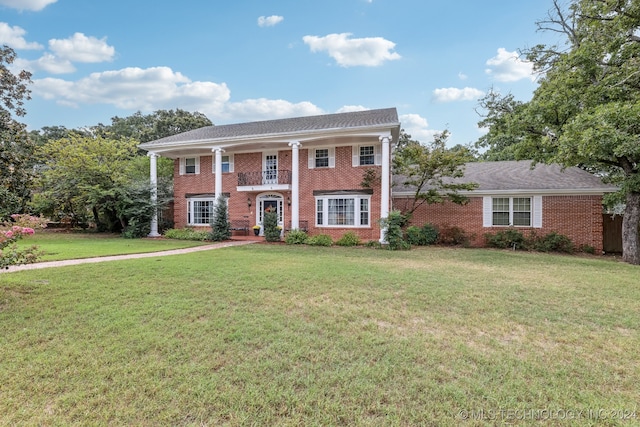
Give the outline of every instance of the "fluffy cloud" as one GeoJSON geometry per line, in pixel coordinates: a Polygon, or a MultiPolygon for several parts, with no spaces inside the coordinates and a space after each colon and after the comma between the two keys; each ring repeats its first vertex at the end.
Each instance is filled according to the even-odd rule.
{"type": "Polygon", "coordinates": [[[352,112],[365,111],[370,109],[360,105],[346,105],[337,110],[337,113],[343,113],[352,112]]]}
{"type": "Polygon", "coordinates": [[[486,65],[490,67],[484,71],[488,74],[494,77],[496,81],[507,82],[512,82],[528,78],[532,81],[536,80],[533,71],[533,64],[529,62],[521,60],[517,52],[510,52],[503,48],[499,48],[496,56],[487,60],[486,65]]]}
{"type": "Polygon", "coordinates": [[[293,117],[298,117],[323,114],[323,110],[309,102],[292,103],[285,100],[273,100],[262,98],[250,99],[239,102],[228,103],[221,112],[216,115],[220,120],[235,122],[253,121],[293,117]]]}
{"type": "Polygon", "coordinates": [[[88,37],[81,33],[75,33],[72,37],[65,39],[51,39],[49,42],[49,48],[57,56],[62,59],[75,62],[94,63],[108,61],[113,59],[115,52],[115,48],[106,44],[106,38],[100,39],[93,37],[88,37]]]}
{"type": "Polygon", "coordinates": [[[268,17],[262,16],[260,16],[257,21],[259,26],[262,27],[267,27],[274,26],[283,21],[285,17],[274,15],[268,17]]]}
{"type": "Polygon", "coordinates": [[[362,66],[381,66],[385,61],[396,60],[402,58],[399,54],[392,51],[396,44],[381,37],[363,38],[350,38],[351,33],[343,33],[339,34],[332,34],[322,37],[308,35],[303,37],[303,42],[310,46],[311,52],[326,51],[341,67],[362,66]]]}
{"type": "Polygon", "coordinates": [[[54,99],[62,105],[77,106],[84,104],[109,104],[123,109],[149,111],[171,108],[181,108],[201,111],[206,114],[219,113],[231,95],[226,85],[209,82],[193,82],[179,72],[175,72],[167,67],[156,67],[147,69],[131,68],[92,74],[76,82],[53,78],[35,79],[33,86],[33,93],[47,99],[54,99]]]}
{"type": "Polygon", "coordinates": [[[20,10],[24,10],[39,11],[43,9],[48,5],[56,2],[58,0],[0,0],[0,5],[6,6],[12,8],[20,10]]]}
{"type": "Polygon", "coordinates": [[[41,70],[51,74],[58,74],[71,73],[76,70],[72,63],[67,60],[60,59],[49,53],[46,53],[38,59],[31,61],[18,58],[15,62],[16,69],[27,70],[32,72],[41,70]]]}
{"type": "Polygon", "coordinates": [[[462,89],[458,88],[439,88],[434,90],[433,93],[434,100],[438,102],[446,102],[461,101],[476,100],[484,96],[484,92],[474,88],[466,87],[462,89]]]}
{"type": "Polygon", "coordinates": [[[433,136],[439,132],[438,130],[429,129],[428,123],[426,119],[417,114],[406,114],[398,116],[400,121],[402,129],[411,136],[412,139],[425,143],[433,141],[433,136]]]}
{"type": "Polygon", "coordinates": [[[5,45],[5,44],[14,49],[42,49],[43,46],[35,42],[28,42],[23,38],[26,32],[23,28],[16,26],[12,27],[4,22],[0,22],[0,45],[5,45]]]}

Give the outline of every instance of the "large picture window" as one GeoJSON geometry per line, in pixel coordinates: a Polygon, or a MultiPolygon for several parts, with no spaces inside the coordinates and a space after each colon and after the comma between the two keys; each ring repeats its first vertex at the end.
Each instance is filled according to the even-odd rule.
{"type": "Polygon", "coordinates": [[[336,195],[330,196],[316,197],[316,226],[341,227],[367,227],[370,223],[370,213],[369,209],[370,199],[369,195],[342,196],[336,195]]]}
{"type": "Polygon", "coordinates": [[[215,198],[193,198],[188,200],[188,225],[209,225],[213,217],[213,213],[215,198]]]}

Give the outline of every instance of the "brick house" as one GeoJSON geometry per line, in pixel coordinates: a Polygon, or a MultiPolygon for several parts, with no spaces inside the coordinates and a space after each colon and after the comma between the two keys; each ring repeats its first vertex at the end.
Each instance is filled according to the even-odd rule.
{"type": "MultiPolygon", "coordinates": [[[[388,215],[390,208],[404,210],[410,202],[413,190],[392,182],[390,166],[392,146],[398,141],[400,125],[395,108],[206,127],[139,145],[148,152],[151,160],[151,182],[156,182],[157,156],[174,159],[174,221],[176,229],[188,226],[208,228],[211,220],[215,198],[222,195],[228,198],[229,218],[236,233],[248,234],[253,224],[262,225],[265,209],[275,209],[282,229],[305,229],[310,235],[327,234],[336,240],[349,230],[357,233],[363,241],[383,239],[378,220],[388,215]]],[[[463,207],[449,202],[439,205],[423,205],[413,214],[413,223],[460,227],[473,237],[471,244],[482,246],[484,234],[512,225],[523,230],[534,230],[542,234],[554,231],[566,235],[578,245],[588,245],[602,251],[602,195],[616,189],[602,184],[599,178],[577,168],[562,169],[556,165],[538,165],[532,170],[529,162],[480,162],[466,164],[464,181],[479,183],[479,188],[467,193],[471,201],[463,207]]],[[[151,236],[157,236],[157,221],[153,221],[151,236]]]]}
{"type": "MultiPolygon", "coordinates": [[[[501,161],[496,162],[475,162],[466,164],[464,177],[460,182],[476,182],[479,186],[473,191],[463,192],[469,199],[469,203],[463,206],[448,202],[442,204],[422,205],[413,213],[412,222],[418,225],[429,223],[442,227],[455,226],[462,228],[469,235],[473,246],[484,246],[484,233],[494,233],[511,225],[527,235],[529,231],[535,231],[539,236],[553,231],[567,236],[577,245],[590,245],[600,254],[603,247],[603,215],[602,198],[605,193],[614,192],[617,188],[603,184],[600,178],[576,167],[563,169],[558,165],[537,164],[532,170],[530,161],[501,161]]],[[[403,210],[410,206],[415,190],[401,186],[401,179],[396,177],[393,192],[393,208],[403,210]]]]}
{"type": "MultiPolygon", "coordinates": [[[[205,127],[140,145],[151,157],[151,182],[156,182],[157,156],[174,159],[174,220],[176,229],[187,226],[209,227],[216,197],[222,195],[228,198],[229,217],[235,232],[244,232],[255,224],[261,225],[265,209],[276,209],[282,229],[305,229],[311,234],[328,234],[335,239],[350,231],[356,232],[362,240],[378,240],[382,238],[378,220],[388,215],[390,204],[390,147],[399,137],[400,125],[395,108],[237,124],[205,127]],[[369,185],[362,185],[364,179],[369,185]]],[[[157,221],[153,222],[151,235],[157,235],[157,221]]]]}

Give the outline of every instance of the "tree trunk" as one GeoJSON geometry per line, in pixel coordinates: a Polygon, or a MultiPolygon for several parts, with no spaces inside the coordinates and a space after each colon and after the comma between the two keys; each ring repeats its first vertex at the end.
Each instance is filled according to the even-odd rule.
{"type": "Polygon", "coordinates": [[[639,234],[640,214],[640,192],[628,192],[626,198],[626,207],[624,213],[622,227],[623,261],[636,265],[640,265],[640,238],[639,234]]]}

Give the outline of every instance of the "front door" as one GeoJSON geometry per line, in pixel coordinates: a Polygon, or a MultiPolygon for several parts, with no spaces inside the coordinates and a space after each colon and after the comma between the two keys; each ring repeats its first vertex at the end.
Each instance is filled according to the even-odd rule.
{"type": "Polygon", "coordinates": [[[257,223],[261,225],[260,235],[263,235],[264,231],[264,216],[265,212],[270,211],[274,211],[277,213],[278,221],[278,225],[283,226],[283,197],[278,194],[266,194],[258,196],[259,206],[257,223]]]}

